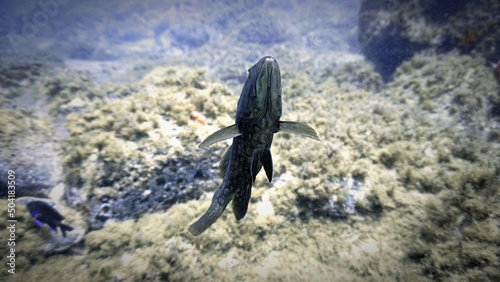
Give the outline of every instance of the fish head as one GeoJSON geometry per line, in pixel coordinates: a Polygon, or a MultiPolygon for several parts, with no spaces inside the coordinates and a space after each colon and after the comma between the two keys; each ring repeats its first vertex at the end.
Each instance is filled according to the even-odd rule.
{"type": "Polygon", "coordinates": [[[236,116],[236,121],[260,121],[267,113],[270,117],[279,118],[282,114],[282,98],[281,77],[279,65],[276,59],[270,56],[266,56],[261,59],[253,66],[248,71],[248,76],[239,99],[236,116]]]}

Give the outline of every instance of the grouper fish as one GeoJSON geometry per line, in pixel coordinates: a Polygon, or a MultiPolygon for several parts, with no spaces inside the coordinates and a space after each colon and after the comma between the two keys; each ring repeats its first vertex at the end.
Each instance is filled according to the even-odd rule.
{"type": "Polygon", "coordinates": [[[198,147],[203,148],[220,141],[233,138],[232,144],[223,156],[220,165],[220,172],[223,182],[213,195],[211,205],[204,215],[189,227],[190,233],[195,236],[199,235],[211,226],[221,215],[228,204],[232,201],[232,210],[237,220],[241,220],[246,214],[251,194],[252,183],[263,166],[267,177],[271,182],[273,174],[273,164],[270,150],[275,132],[283,132],[297,134],[320,141],[316,132],[312,127],[298,122],[280,121],[282,114],[282,94],[280,69],[277,60],[269,55],[261,59],[248,70],[248,75],[238,102],[235,124],[217,131],[206,138],[198,147]]]}

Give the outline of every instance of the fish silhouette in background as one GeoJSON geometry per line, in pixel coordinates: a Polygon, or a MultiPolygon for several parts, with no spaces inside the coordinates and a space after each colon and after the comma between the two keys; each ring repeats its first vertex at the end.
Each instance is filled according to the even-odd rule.
{"type": "Polygon", "coordinates": [[[45,223],[49,226],[51,230],[57,233],[57,228],[58,226],[61,230],[63,237],[66,237],[66,231],[70,231],[74,228],[60,222],[65,218],[59,212],[46,202],[42,201],[32,201],[27,204],[28,209],[35,220],[35,224],[42,227],[45,223]]]}
{"type": "Polygon", "coordinates": [[[223,182],[214,194],[211,205],[204,215],[189,227],[190,233],[195,236],[199,235],[211,226],[220,216],[228,204],[232,201],[232,210],[237,220],[241,220],[246,214],[251,194],[252,183],[263,166],[268,179],[272,181],[273,169],[273,164],[270,150],[275,132],[282,132],[302,135],[319,141],[316,131],[311,127],[302,123],[286,121],[280,121],[282,114],[282,100],[281,75],[277,60],[269,55],[261,59],[248,70],[248,76],[238,102],[235,124],[217,131],[205,139],[198,147],[203,148],[220,141],[233,138],[233,142],[222,158],[220,165],[220,172],[223,182]]]}

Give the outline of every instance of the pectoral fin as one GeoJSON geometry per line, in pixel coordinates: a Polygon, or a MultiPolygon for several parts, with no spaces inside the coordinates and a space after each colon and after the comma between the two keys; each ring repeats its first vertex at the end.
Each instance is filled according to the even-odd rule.
{"type": "Polygon", "coordinates": [[[206,138],[198,147],[200,148],[204,148],[208,146],[217,142],[236,137],[237,136],[241,135],[236,124],[229,126],[221,129],[215,132],[206,138]]]}
{"type": "Polygon", "coordinates": [[[279,125],[279,131],[277,132],[283,132],[292,134],[296,134],[311,138],[320,141],[320,140],[315,130],[311,127],[305,124],[297,122],[285,121],[280,121],[279,125]]]}

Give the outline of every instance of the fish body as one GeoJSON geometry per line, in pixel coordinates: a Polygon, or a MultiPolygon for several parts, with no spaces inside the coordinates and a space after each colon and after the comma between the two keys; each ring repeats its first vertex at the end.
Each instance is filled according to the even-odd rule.
{"type": "Polygon", "coordinates": [[[252,185],[259,171],[264,167],[268,180],[272,181],[273,171],[272,156],[270,150],[275,132],[284,132],[298,134],[318,140],[319,139],[314,129],[307,125],[295,122],[280,121],[282,114],[282,101],[281,76],[278,62],[272,56],[265,56],[248,70],[248,76],[238,102],[235,124],[217,131],[205,139],[198,147],[202,148],[226,139],[233,138],[233,143],[224,155],[220,165],[220,173],[224,180],[214,194],[211,205],[203,216],[189,227],[189,231],[195,236],[199,235],[212,225],[220,216],[228,204],[232,201],[232,210],[237,220],[242,219],[246,214],[251,194],[252,185]]]}
{"type": "Polygon", "coordinates": [[[57,233],[57,227],[59,227],[64,237],[66,237],[66,231],[70,231],[74,228],[60,222],[65,218],[59,212],[46,202],[40,201],[32,201],[27,204],[27,207],[31,214],[35,219],[35,223],[39,226],[43,226],[45,223],[49,226],[51,230],[57,233]]]}

